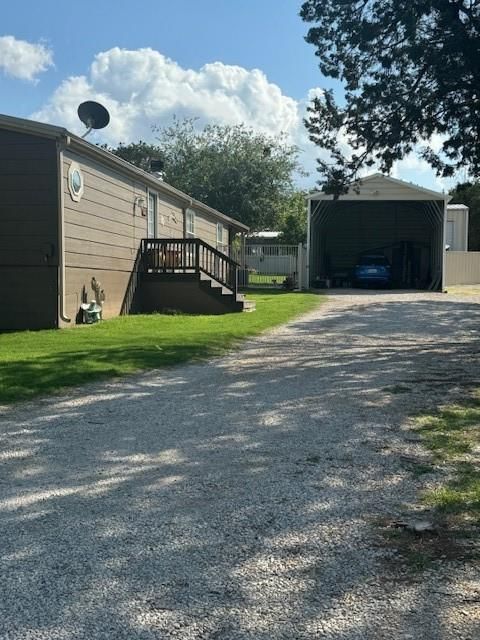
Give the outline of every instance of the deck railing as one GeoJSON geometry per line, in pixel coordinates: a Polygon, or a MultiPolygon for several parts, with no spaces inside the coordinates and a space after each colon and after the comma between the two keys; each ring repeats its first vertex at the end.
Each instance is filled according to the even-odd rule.
{"type": "Polygon", "coordinates": [[[143,271],[153,273],[187,273],[191,272],[198,273],[203,272],[218,282],[231,290],[236,294],[238,289],[238,263],[200,239],[150,239],[142,239],[142,251],[143,271]]]}

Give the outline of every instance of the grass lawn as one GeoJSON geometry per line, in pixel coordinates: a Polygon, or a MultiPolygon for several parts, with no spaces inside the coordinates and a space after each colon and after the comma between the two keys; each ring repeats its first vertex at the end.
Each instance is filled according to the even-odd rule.
{"type": "Polygon", "coordinates": [[[103,378],[127,374],[142,370],[170,365],[220,354],[238,341],[285,322],[315,307],[323,300],[321,296],[311,293],[293,293],[273,290],[249,292],[247,298],[256,301],[257,309],[254,313],[235,313],[219,316],[169,315],[148,315],[126,316],[105,321],[96,325],[76,327],[72,329],[6,333],[0,335],[0,405],[103,378]]]}
{"type": "Polygon", "coordinates": [[[480,392],[464,404],[441,408],[435,415],[423,415],[417,419],[418,430],[422,434],[424,443],[432,453],[436,464],[448,467],[451,472],[451,479],[439,488],[428,492],[424,497],[425,502],[435,507],[443,514],[453,516],[457,521],[480,522],[480,392]]]}
{"type": "Polygon", "coordinates": [[[279,274],[273,274],[250,273],[248,279],[248,284],[257,286],[264,285],[274,285],[281,286],[283,282],[287,276],[279,274]]]}
{"type": "Polygon", "coordinates": [[[446,286],[448,294],[452,295],[471,296],[480,296],[480,285],[454,285],[450,286],[446,286]]]}
{"type": "Polygon", "coordinates": [[[417,432],[421,434],[423,443],[432,455],[432,460],[427,463],[414,463],[411,470],[415,477],[433,473],[434,488],[422,493],[422,502],[428,509],[425,519],[432,519],[436,526],[435,531],[420,536],[402,528],[392,527],[389,519],[379,521],[387,546],[395,551],[392,562],[396,564],[400,563],[414,571],[430,570],[447,561],[467,561],[477,562],[480,558],[480,548],[478,541],[480,516],[480,392],[461,404],[442,407],[436,412],[419,416],[415,419],[417,432]]]}

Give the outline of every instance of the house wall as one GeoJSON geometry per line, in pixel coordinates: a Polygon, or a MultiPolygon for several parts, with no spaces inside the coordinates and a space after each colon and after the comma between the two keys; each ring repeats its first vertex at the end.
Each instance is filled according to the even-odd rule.
{"type": "MultiPolygon", "coordinates": [[[[138,198],[148,202],[148,187],[144,183],[82,155],[66,151],[64,155],[64,209],[65,233],[66,311],[72,321],[76,319],[82,300],[93,300],[92,277],[100,281],[106,297],[103,307],[103,318],[113,317],[120,314],[138,254],[141,239],[147,237],[147,208],[138,206],[138,198]],[[68,171],[72,162],[77,162],[83,175],[84,185],[83,195],[79,202],[73,200],[68,187],[68,171]]],[[[155,191],[157,198],[157,237],[183,237],[183,203],[155,191]]]]}
{"type": "Polygon", "coordinates": [[[49,139],[0,129],[0,298],[1,302],[0,331],[6,330],[51,328],[57,325],[58,259],[58,214],[57,159],[56,143],[49,139]]]}
{"type": "MultiPolygon", "coordinates": [[[[66,149],[63,162],[64,185],[65,267],[65,304],[67,316],[74,322],[80,319],[80,305],[85,300],[93,300],[92,277],[100,282],[106,297],[103,307],[103,318],[114,317],[130,309],[130,302],[134,300],[131,284],[137,281],[132,275],[138,255],[141,239],[147,238],[147,211],[134,204],[142,197],[147,204],[149,191],[157,195],[157,225],[156,238],[184,238],[185,201],[150,188],[146,183],[78,153],[66,149]],[[81,199],[77,202],[71,197],[68,181],[68,174],[72,161],[78,165],[83,175],[84,190],[81,199]]],[[[216,247],[217,243],[217,218],[195,208],[195,236],[216,247]]],[[[228,245],[229,227],[223,222],[223,244],[228,245]]]]}
{"type": "MultiPolygon", "coordinates": [[[[195,236],[203,240],[215,248],[217,248],[217,223],[220,221],[215,217],[197,209],[194,209],[195,213],[195,236]]],[[[222,243],[224,247],[228,247],[229,241],[229,228],[225,222],[223,223],[223,236],[222,243]]]]}

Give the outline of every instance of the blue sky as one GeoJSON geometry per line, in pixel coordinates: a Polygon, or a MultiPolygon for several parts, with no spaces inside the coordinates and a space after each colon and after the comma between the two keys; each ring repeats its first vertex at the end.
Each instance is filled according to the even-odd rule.
{"type": "MultiPolygon", "coordinates": [[[[106,103],[112,115],[112,125],[96,138],[113,144],[149,137],[151,124],[167,124],[173,114],[199,116],[201,121],[232,123],[241,121],[276,136],[283,130],[302,150],[302,161],[311,174],[307,182],[311,186],[315,181],[314,161],[317,151],[308,141],[301,121],[311,89],[339,87],[320,75],[313,48],[303,40],[308,27],[297,17],[301,2],[295,0],[179,0],[175,2],[160,0],[82,0],[73,4],[51,0],[24,1],[3,6],[0,36],[0,112],[21,117],[30,117],[63,125],[79,132],[74,106],[84,99],[97,99],[106,103]],[[29,51],[22,42],[33,46],[29,51]]],[[[396,168],[395,175],[437,189],[441,186],[425,165],[411,157],[396,168]]]]}

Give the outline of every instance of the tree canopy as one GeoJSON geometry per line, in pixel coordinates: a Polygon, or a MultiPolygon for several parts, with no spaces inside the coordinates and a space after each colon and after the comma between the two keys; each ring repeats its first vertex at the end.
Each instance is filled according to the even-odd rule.
{"type": "Polygon", "coordinates": [[[282,243],[289,244],[296,244],[306,242],[307,232],[307,218],[306,193],[299,191],[288,198],[281,213],[281,218],[278,227],[281,233],[280,239],[282,243]]]}
{"type": "Polygon", "coordinates": [[[480,0],[305,0],[300,14],[304,21],[312,23],[305,40],[315,46],[322,75],[342,81],[345,92],[344,101],[339,105],[329,90],[313,100],[305,123],[312,140],[330,154],[330,161],[318,161],[327,192],[340,193],[361,168],[377,164],[382,171],[388,172],[394,163],[421,145],[419,153],[441,176],[451,176],[461,167],[466,167],[473,176],[480,175],[480,0]],[[428,144],[434,136],[441,148],[428,144]],[[349,153],[341,141],[348,142],[353,151],[349,153]]]}
{"type": "Polygon", "coordinates": [[[214,208],[246,224],[253,230],[275,229],[279,225],[295,191],[294,180],[295,174],[299,169],[296,148],[288,143],[283,136],[275,138],[254,131],[243,125],[230,126],[208,125],[197,131],[194,120],[176,121],[170,127],[154,129],[157,137],[154,145],[143,142],[122,145],[110,151],[144,169],[149,169],[151,159],[161,159],[163,163],[163,177],[166,182],[214,208]]]}

